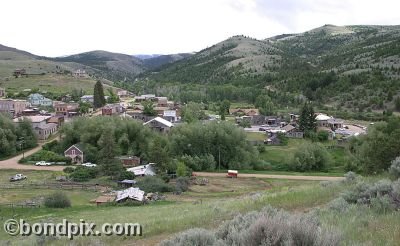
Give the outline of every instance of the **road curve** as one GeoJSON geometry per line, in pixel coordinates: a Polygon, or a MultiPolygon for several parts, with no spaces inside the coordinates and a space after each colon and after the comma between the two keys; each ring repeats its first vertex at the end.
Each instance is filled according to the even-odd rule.
{"type": "MultiPolygon", "coordinates": [[[[342,177],[322,176],[307,176],[287,175],[283,175],[263,174],[240,174],[239,172],[238,176],[239,178],[243,177],[248,178],[252,177],[257,178],[262,178],[279,179],[298,180],[319,181],[339,181],[345,179],[342,177]]],[[[221,173],[201,172],[194,172],[193,174],[197,176],[212,177],[225,177],[227,173],[221,173]]]]}
{"type": "MultiPolygon", "coordinates": [[[[29,170],[42,170],[57,171],[61,171],[66,167],[60,166],[43,166],[27,165],[19,164],[18,161],[22,158],[22,154],[16,156],[6,160],[0,161],[0,169],[8,169],[29,170]]],[[[41,150],[43,144],[46,144],[41,142],[38,146],[32,149],[27,151],[24,153],[25,157],[31,155],[40,150],[41,150]]]]}

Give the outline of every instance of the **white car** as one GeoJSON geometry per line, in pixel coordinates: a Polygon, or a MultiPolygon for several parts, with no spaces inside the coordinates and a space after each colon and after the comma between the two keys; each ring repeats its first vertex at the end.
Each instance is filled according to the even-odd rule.
{"type": "Polygon", "coordinates": [[[51,164],[51,163],[43,161],[40,161],[35,164],[37,166],[50,166],[51,164]]]}
{"type": "Polygon", "coordinates": [[[98,165],[88,162],[87,163],[83,163],[82,166],[89,167],[95,167],[98,165]]]}

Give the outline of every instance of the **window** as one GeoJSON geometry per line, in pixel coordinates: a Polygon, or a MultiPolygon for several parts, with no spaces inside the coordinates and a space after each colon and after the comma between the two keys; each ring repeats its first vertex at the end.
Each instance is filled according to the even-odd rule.
{"type": "Polygon", "coordinates": [[[72,150],[72,155],[73,155],[77,154],[75,153],[75,149],[72,150]]]}

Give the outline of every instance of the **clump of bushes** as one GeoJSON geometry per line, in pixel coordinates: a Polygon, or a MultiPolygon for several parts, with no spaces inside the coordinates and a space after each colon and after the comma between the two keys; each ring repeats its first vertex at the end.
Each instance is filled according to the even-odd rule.
{"type": "Polygon", "coordinates": [[[176,180],[175,192],[179,194],[188,190],[189,189],[190,181],[188,177],[178,177],[176,180]]]}
{"type": "Polygon", "coordinates": [[[391,167],[390,165],[389,171],[390,175],[394,177],[394,179],[399,179],[400,177],[400,157],[397,157],[396,159],[391,162],[391,167]]]}
{"type": "Polygon", "coordinates": [[[323,145],[317,144],[307,143],[309,144],[302,145],[294,154],[293,158],[290,162],[289,168],[295,171],[305,172],[306,171],[326,171],[329,167],[332,161],[329,153],[323,145]]]}
{"type": "Polygon", "coordinates": [[[339,245],[341,241],[341,237],[337,232],[325,230],[321,227],[317,217],[309,214],[303,215],[304,214],[295,215],[279,210],[268,207],[259,212],[253,212],[243,215],[237,215],[234,219],[224,223],[214,232],[201,229],[192,229],[177,235],[175,238],[161,242],[161,246],[180,245],[246,245],[250,246],[267,245],[275,246],[282,245],[339,245]]]}
{"type": "Polygon", "coordinates": [[[71,162],[71,158],[65,157],[54,152],[45,150],[40,150],[32,155],[27,157],[26,158],[21,160],[21,162],[36,162],[40,161],[55,162],[65,162],[66,164],[70,164],[71,162]]]}
{"type": "Polygon", "coordinates": [[[71,207],[71,203],[69,199],[66,195],[66,194],[61,192],[57,192],[50,195],[45,198],[44,205],[49,208],[64,208],[71,207]]]}
{"type": "Polygon", "coordinates": [[[400,208],[400,179],[392,183],[390,180],[381,180],[373,184],[369,184],[364,182],[359,182],[353,190],[350,190],[342,194],[342,197],[347,203],[370,206],[378,212],[382,212],[384,213],[391,210],[400,208]]]}
{"type": "Polygon", "coordinates": [[[99,173],[99,169],[96,167],[91,167],[89,168],[80,166],[76,168],[75,168],[71,174],[70,175],[73,181],[80,182],[84,182],[94,178],[96,178],[99,173]]]}
{"type": "Polygon", "coordinates": [[[139,188],[147,193],[164,192],[171,192],[173,191],[173,187],[170,185],[164,182],[164,180],[158,177],[152,176],[148,176],[138,179],[138,183],[137,184],[139,188]]]}

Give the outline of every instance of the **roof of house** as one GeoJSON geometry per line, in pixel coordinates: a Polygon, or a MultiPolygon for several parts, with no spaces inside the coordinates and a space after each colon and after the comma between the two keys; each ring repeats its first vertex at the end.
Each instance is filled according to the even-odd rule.
{"type": "Polygon", "coordinates": [[[43,130],[56,128],[58,125],[54,123],[47,123],[49,124],[44,124],[46,125],[35,127],[38,129],[43,130]]]}
{"type": "Polygon", "coordinates": [[[118,181],[118,183],[125,184],[135,184],[138,182],[134,180],[130,180],[124,179],[126,180],[118,181]]]}
{"type": "Polygon", "coordinates": [[[154,164],[146,164],[148,165],[143,165],[130,168],[127,169],[127,171],[132,172],[137,176],[140,176],[145,174],[147,169],[151,167],[154,164]]]}
{"type": "Polygon", "coordinates": [[[330,119],[333,118],[325,114],[319,114],[316,116],[316,120],[319,121],[325,121],[330,119]]]}
{"type": "Polygon", "coordinates": [[[295,130],[295,127],[289,124],[281,128],[283,130],[287,132],[289,132],[293,130],[294,128],[295,130]]]}
{"type": "Polygon", "coordinates": [[[173,127],[173,123],[170,122],[160,117],[157,117],[153,119],[148,121],[149,122],[146,122],[142,125],[146,125],[154,121],[156,121],[168,127],[173,127]]]}
{"type": "Polygon", "coordinates": [[[130,187],[130,188],[120,191],[117,192],[117,195],[115,201],[117,201],[117,202],[128,198],[131,199],[139,201],[143,201],[145,192],[137,188],[130,187]]]}
{"type": "Polygon", "coordinates": [[[83,153],[84,153],[83,148],[83,146],[79,144],[75,144],[71,146],[66,150],[63,152],[65,153],[70,150],[70,149],[74,147],[83,153]]]}
{"type": "Polygon", "coordinates": [[[247,109],[243,109],[239,108],[237,109],[229,109],[229,113],[232,114],[234,114],[238,112],[243,112],[245,114],[253,113],[258,115],[259,114],[259,110],[254,108],[247,109]]]}
{"type": "Polygon", "coordinates": [[[45,116],[37,115],[35,116],[24,116],[16,118],[12,121],[17,122],[18,122],[23,120],[24,118],[28,119],[33,123],[39,123],[47,120],[51,118],[51,116],[45,116]]]}

